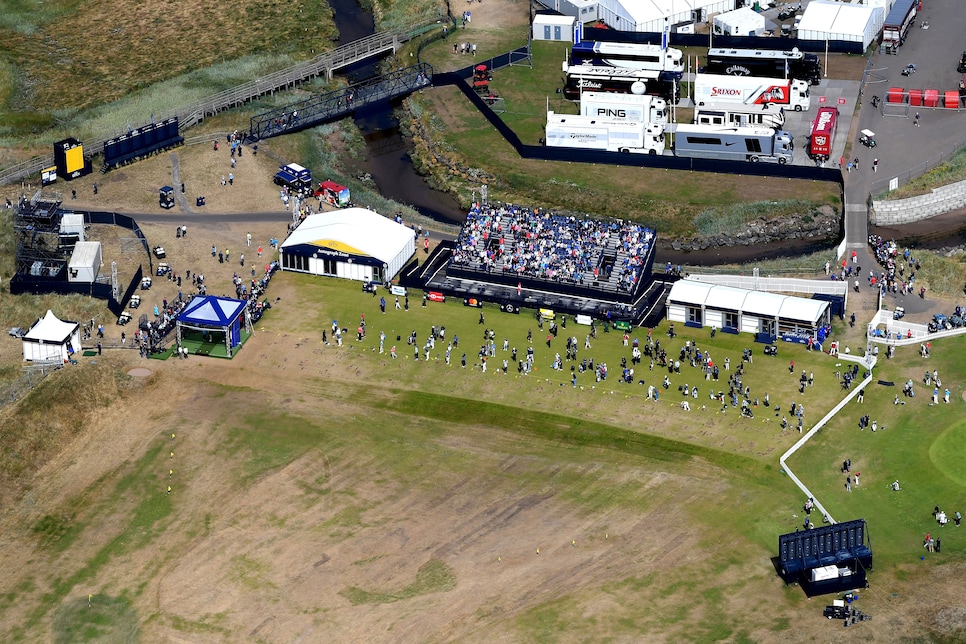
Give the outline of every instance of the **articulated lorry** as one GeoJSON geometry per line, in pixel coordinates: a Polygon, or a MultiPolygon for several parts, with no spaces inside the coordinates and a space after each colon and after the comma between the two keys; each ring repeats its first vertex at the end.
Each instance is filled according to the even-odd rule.
{"type": "Polygon", "coordinates": [[[711,48],[708,53],[705,66],[699,71],[712,74],[745,76],[792,78],[805,81],[812,85],[818,84],[822,77],[820,61],[816,54],[803,52],[797,48],[789,50],[770,50],[711,48]]]}
{"type": "Polygon", "coordinates": [[[754,163],[762,161],[786,164],[793,160],[793,143],[791,135],[786,131],[757,127],[735,127],[725,128],[708,125],[678,125],[674,134],[674,149],[676,156],[683,157],[724,160],[747,161],[754,163]]]}
{"type": "Polygon", "coordinates": [[[742,103],[748,105],[778,104],[797,111],[807,111],[810,107],[809,83],[801,80],[706,74],[695,74],[693,98],[697,106],[709,103],[742,103]]]}
{"type": "Polygon", "coordinates": [[[657,155],[663,154],[665,147],[664,126],[625,120],[603,119],[591,116],[557,114],[548,111],[545,133],[545,142],[548,147],[562,147],[657,155]]]}
{"type": "Polygon", "coordinates": [[[919,5],[919,0],[896,0],[896,1],[886,18],[883,25],[883,44],[887,50],[894,52],[902,45],[915,20],[919,5]]]}
{"type": "Polygon", "coordinates": [[[647,95],[643,95],[591,92],[582,92],[580,102],[581,115],[613,120],[623,120],[650,123],[666,126],[667,122],[667,103],[663,99],[647,95]]]}

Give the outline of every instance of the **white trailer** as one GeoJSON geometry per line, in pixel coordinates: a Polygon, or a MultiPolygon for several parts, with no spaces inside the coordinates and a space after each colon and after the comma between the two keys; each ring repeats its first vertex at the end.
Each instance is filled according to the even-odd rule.
{"type": "Polygon", "coordinates": [[[102,262],[102,252],[101,241],[84,241],[76,244],[68,264],[68,282],[74,282],[91,283],[95,281],[99,273],[102,262]]]}
{"type": "Polygon", "coordinates": [[[581,115],[614,120],[625,120],[651,123],[667,126],[667,104],[665,100],[657,97],[646,95],[622,94],[607,92],[583,92],[581,96],[580,103],[581,115]]]}
{"type": "Polygon", "coordinates": [[[762,161],[786,164],[793,160],[793,144],[792,137],[788,132],[760,127],[738,127],[724,128],[707,125],[677,125],[674,137],[674,148],[676,156],[695,158],[757,162],[762,161]]]}
{"type": "Polygon", "coordinates": [[[663,154],[665,147],[664,126],[625,120],[601,119],[589,116],[557,114],[548,111],[545,133],[546,146],[590,149],[629,153],[635,153],[656,155],[663,154]]]}
{"type": "Polygon", "coordinates": [[[781,129],[785,122],[784,106],[770,103],[760,105],[749,105],[733,103],[707,103],[694,108],[694,123],[700,125],[731,126],[763,126],[775,129],[781,129]]]}
{"type": "Polygon", "coordinates": [[[808,111],[810,104],[809,84],[805,81],[788,79],[702,74],[695,74],[693,98],[697,106],[709,103],[741,103],[749,105],[760,105],[772,103],[786,106],[797,111],[808,111]]]}

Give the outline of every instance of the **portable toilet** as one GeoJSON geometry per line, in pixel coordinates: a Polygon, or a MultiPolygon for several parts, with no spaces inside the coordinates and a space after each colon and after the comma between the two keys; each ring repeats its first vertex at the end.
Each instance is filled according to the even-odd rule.
{"type": "Polygon", "coordinates": [[[925,90],[924,97],[924,107],[939,107],[939,91],[934,89],[925,90]]]}
{"type": "Polygon", "coordinates": [[[910,106],[921,106],[923,99],[923,91],[919,89],[910,89],[909,92],[910,106]]]}
{"type": "Polygon", "coordinates": [[[954,90],[954,91],[945,91],[944,107],[950,109],[958,109],[959,105],[959,96],[958,92],[954,90]]]}
{"type": "Polygon", "coordinates": [[[888,90],[886,99],[888,103],[903,103],[904,89],[902,88],[897,88],[893,87],[888,90]]]}

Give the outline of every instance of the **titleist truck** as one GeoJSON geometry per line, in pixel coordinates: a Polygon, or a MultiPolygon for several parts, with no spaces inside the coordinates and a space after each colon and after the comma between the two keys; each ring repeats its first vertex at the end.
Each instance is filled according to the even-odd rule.
{"type": "Polygon", "coordinates": [[[694,89],[694,101],[697,106],[709,103],[743,103],[749,105],[778,104],[797,111],[807,111],[810,106],[809,84],[800,80],[705,74],[695,74],[694,89]]]}
{"type": "Polygon", "coordinates": [[[663,126],[648,123],[623,120],[604,119],[588,116],[557,114],[548,111],[545,140],[548,147],[560,147],[602,150],[616,152],[649,154],[656,155],[663,154],[665,147],[663,126]]]}

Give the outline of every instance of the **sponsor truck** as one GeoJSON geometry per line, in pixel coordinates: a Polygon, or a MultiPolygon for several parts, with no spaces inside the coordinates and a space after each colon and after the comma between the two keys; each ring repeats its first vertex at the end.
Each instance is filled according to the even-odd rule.
{"type": "Polygon", "coordinates": [[[545,133],[546,146],[576,148],[657,155],[663,154],[665,147],[664,126],[624,120],[603,119],[588,116],[557,114],[548,111],[545,133]]]}
{"type": "Polygon", "coordinates": [[[818,111],[811,127],[808,155],[819,163],[824,163],[831,157],[839,111],[834,107],[822,107],[818,111]]]}
{"type": "Polygon", "coordinates": [[[696,158],[747,161],[754,163],[761,161],[775,162],[783,165],[793,160],[793,144],[791,135],[784,131],[758,127],[735,127],[725,128],[708,125],[677,125],[674,137],[674,148],[676,156],[696,158]]]}
{"type": "Polygon", "coordinates": [[[667,126],[667,104],[663,99],[647,95],[642,95],[590,92],[583,92],[580,99],[581,115],[586,116],[592,116],[604,119],[648,122],[667,126]]]}
{"type": "Polygon", "coordinates": [[[799,80],[704,74],[695,74],[693,99],[698,106],[708,103],[720,103],[725,102],[758,105],[773,103],[786,106],[797,111],[807,111],[811,105],[808,82],[799,80]]]}
{"type": "Polygon", "coordinates": [[[749,105],[734,103],[708,103],[694,108],[694,124],[725,126],[763,126],[778,129],[782,128],[785,122],[784,108],[780,105],[771,103],[760,105],[749,105]]]}

